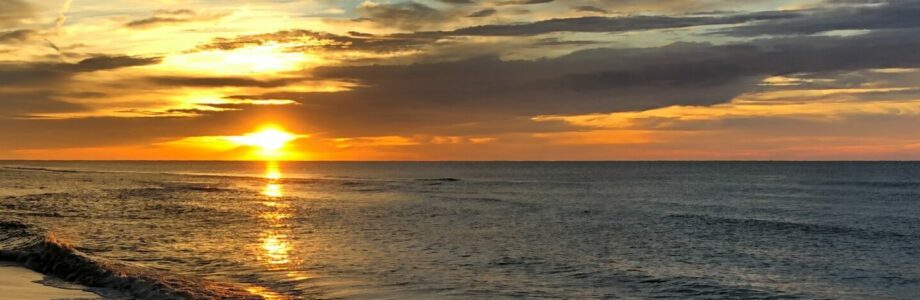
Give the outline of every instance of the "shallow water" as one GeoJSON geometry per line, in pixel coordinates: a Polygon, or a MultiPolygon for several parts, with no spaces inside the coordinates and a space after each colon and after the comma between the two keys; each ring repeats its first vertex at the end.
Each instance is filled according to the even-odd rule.
{"type": "Polygon", "coordinates": [[[0,220],[13,220],[38,227],[69,243],[92,259],[129,265],[138,269],[232,285],[267,298],[730,298],[781,299],[789,298],[914,299],[920,292],[920,163],[290,163],[196,162],[1,162],[0,177],[0,220]]]}

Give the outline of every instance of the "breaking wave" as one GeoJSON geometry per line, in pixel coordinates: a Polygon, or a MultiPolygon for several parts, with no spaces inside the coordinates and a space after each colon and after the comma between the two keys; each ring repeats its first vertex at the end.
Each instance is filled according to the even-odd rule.
{"type": "Polygon", "coordinates": [[[32,226],[13,221],[0,221],[0,260],[19,262],[28,268],[44,274],[56,276],[67,281],[94,288],[111,289],[136,299],[264,299],[241,287],[199,279],[188,278],[155,270],[94,258],[75,249],[67,243],[55,237],[52,233],[44,232],[32,226]]]}

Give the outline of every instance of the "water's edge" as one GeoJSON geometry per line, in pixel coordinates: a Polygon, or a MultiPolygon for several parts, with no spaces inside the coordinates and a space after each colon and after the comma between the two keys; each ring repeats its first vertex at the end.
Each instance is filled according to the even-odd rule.
{"type": "Polygon", "coordinates": [[[207,280],[189,278],[145,268],[94,258],[75,249],[65,242],[59,240],[51,233],[17,221],[0,220],[0,260],[19,263],[25,267],[40,273],[58,277],[66,281],[94,288],[113,290],[125,296],[138,299],[264,299],[241,288],[207,280]]]}

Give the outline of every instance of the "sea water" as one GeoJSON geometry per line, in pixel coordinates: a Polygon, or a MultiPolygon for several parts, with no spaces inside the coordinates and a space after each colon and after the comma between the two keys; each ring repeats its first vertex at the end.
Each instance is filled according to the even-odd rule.
{"type": "Polygon", "coordinates": [[[916,299],[920,291],[920,164],[901,162],[440,162],[420,163],[278,162],[42,162],[6,161],[0,171],[0,255],[81,282],[125,290],[123,296],[155,298],[164,295],[195,298],[243,297],[249,295],[271,299],[357,298],[424,299],[574,298],[785,299],[916,299]],[[47,251],[69,255],[65,267],[47,251]],[[138,289],[142,282],[153,288],[138,289]]]}

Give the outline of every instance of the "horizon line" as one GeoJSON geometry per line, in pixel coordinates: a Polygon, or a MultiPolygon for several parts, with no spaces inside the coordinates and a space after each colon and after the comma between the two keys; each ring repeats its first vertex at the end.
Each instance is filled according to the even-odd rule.
{"type": "Polygon", "coordinates": [[[879,160],[863,159],[839,160],[803,159],[802,160],[790,159],[760,160],[744,160],[728,159],[724,160],[712,159],[686,159],[634,160],[196,160],[192,159],[188,160],[177,159],[173,160],[121,159],[106,160],[102,159],[6,159],[0,158],[0,162],[261,162],[289,162],[302,163],[306,162],[325,163],[436,163],[442,163],[446,162],[457,163],[462,163],[466,162],[473,163],[513,162],[530,163],[576,162],[620,162],[624,163],[637,162],[916,162],[920,162],[920,160],[913,159],[897,160],[899,159],[879,160]]]}

